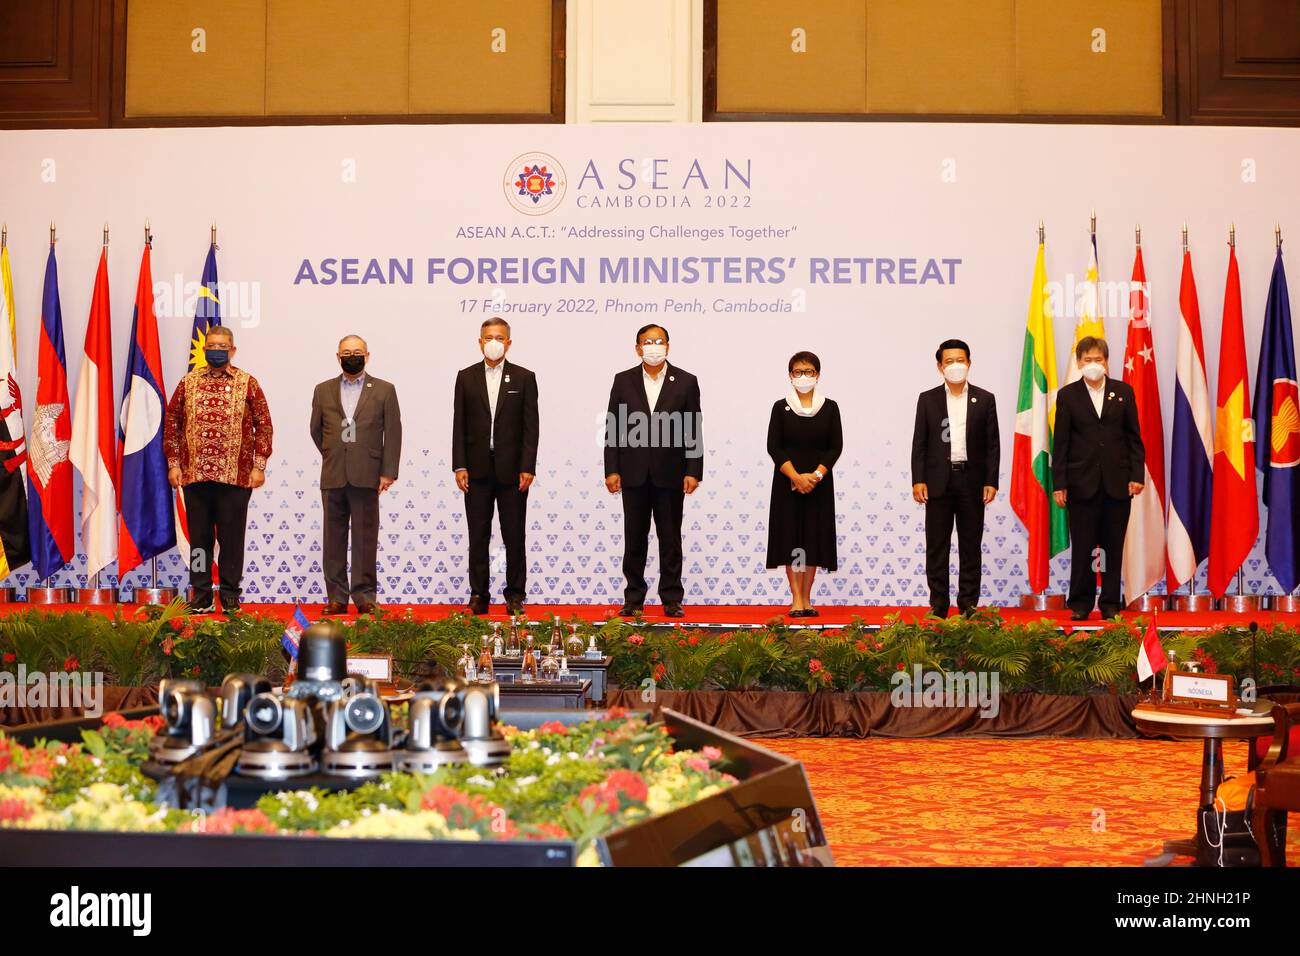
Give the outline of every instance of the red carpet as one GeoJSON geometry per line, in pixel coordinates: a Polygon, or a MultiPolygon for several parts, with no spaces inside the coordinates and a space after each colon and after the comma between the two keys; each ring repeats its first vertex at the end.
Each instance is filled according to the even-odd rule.
{"type": "MultiPolygon", "coordinates": [[[[803,761],[838,866],[914,865],[919,866],[1136,866],[1159,852],[1163,840],[1193,835],[1202,747],[1196,743],[1143,740],[989,739],[860,740],[804,738],[755,740],[758,744],[803,761]]],[[[1230,743],[1225,749],[1226,774],[1245,773],[1246,747],[1230,743]]],[[[1300,815],[1290,815],[1288,861],[1300,861],[1300,815]]]]}
{"type": "MultiPolygon", "coordinates": [[[[819,617],[810,619],[784,618],[787,606],[687,605],[685,619],[664,618],[659,605],[647,605],[644,617],[649,622],[659,624],[740,626],[762,625],[780,616],[790,625],[842,627],[858,617],[871,626],[884,625],[891,616],[901,614],[906,620],[924,616],[927,608],[915,606],[822,606],[819,617]]],[[[1159,624],[1162,629],[1206,628],[1229,625],[1247,626],[1253,619],[1261,624],[1278,623],[1300,628],[1300,615],[1262,611],[1253,616],[1223,612],[1183,613],[1170,611],[1160,614],[1159,624]]],[[[536,604],[527,606],[527,614],[533,618],[558,614],[565,620],[574,615],[585,621],[602,620],[617,613],[617,605],[578,605],[536,604]]],[[[1046,619],[1078,627],[1102,625],[1097,613],[1085,624],[1072,623],[1068,611],[1033,612],[1012,608],[998,608],[1005,621],[1024,623],[1046,619]]],[[[440,619],[457,610],[464,610],[464,605],[418,604],[414,605],[381,605],[386,615],[411,615],[420,620],[440,619]]],[[[18,603],[0,606],[0,617],[36,607],[52,611],[75,611],[92,610],[110,613],[112,606],[76,605],[31,605],[18,603]]],[[[286,620],[294,613],[294,604],[248,604],[242,606],[245,613],[286,620]]],[[[303,605],[304,612],[314,620],[321,614],[323,604],[303,605]]],[[[506,619],[505,605],[493,605],[489,618],[506,619]]],[[[356,617],[354,612],[343,619],[356,617]]]]}

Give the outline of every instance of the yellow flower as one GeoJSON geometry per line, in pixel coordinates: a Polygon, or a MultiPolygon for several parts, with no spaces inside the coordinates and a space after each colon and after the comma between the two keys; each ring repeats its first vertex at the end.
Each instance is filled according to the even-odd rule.
{"type": "Polygon", "coordinates": [[[584,850],[579,855],[576,861],[576,865],[580,867],[598,867],[603,865],[600,860],[599,855],[593,842],[584,850]]]}
{"type": "Polygon", "coordinates": [[[324,836],[334,838],[390,838],[427,839],[444,837],[447,830],[445,817],[433,811],[421,811],[414,813],[406,813],[386,808],[381,808],[373,813],[336,826],[325,832],[324,836]]]}

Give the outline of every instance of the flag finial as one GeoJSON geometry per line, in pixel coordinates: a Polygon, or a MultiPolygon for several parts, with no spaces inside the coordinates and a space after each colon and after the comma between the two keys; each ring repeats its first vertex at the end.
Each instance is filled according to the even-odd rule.
{"type": "Polygon", "coordinates": [[[103,228],[103,245],[106,249],[109,243],[109,226],[106,221],[103,228]]]}
{"type": "Polygon", "coordinates": [[[152,242],[152,235],[150,221],[147,217],[144,225],[145,245],[151,248],[152,242]]]}
{"type": "Polygon", "coordinates": [[[1095,240],[1096,232],[1096,227],[1097,219],[1095,209],[1092,212],[1090,222],[1090,234],[1095,240]]]}
{"type": "Polygon", "coordinates": [[[213,247],[217,247],[217,227],[214,221],[210,228],[210,243],[213,247]]]}
{"type": "Polygon", "coordinates": [[[1189,246],[1188,243],[1188,228],[1185,221],[1182,227],[1182,248],[1185,255],[1188,251],[1189,246]]]}
{"type": "Polygon", "coordinates": [[[1235,249],[1235,223],[1230,224],[1229,239],[1229,246],[1235,249]]]}
{"type": "Polygon", "coordinates": [[[7,222],[0,226],[0,249],[7,248],[7,222]]]}
{"type": "Polygon", "coordinates": [[[1282,247],[1282,237],[1280,229],[1280,222],[1275,225],[1275,241],[1276,251],[1280,254],[1282,247]]]}
{"type": "Polygon", "coordinates": [[[1038,235],[1038,242],[1043,245],[1045,234],[1043,221],[1040,219],[1037,229],[1038,235]]]}
{"type": "Polygon", "coordinates": [[[56,241],[56,226],[54,221],[51,221],[50,226],[50,244],[52,248],[56,241]]]}
{"type": "Polygon", "coordinates": [[[1135,224],[1135,241],[1136,245],[1140,247],[1141,243],[1141,229],[1140,224],[1135,224]]]}

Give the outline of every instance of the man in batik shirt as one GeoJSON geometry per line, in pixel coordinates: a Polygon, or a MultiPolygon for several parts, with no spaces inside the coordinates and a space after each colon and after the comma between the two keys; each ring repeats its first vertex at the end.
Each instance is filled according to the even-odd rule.
{"type": "Polygon", "coordinates": [[[171,485],[183,490],[190,547],[188,558],[193,595],[190,607],[191,613],[213,613],[212,560],[214,542],[219,545],[218,568],[222,612],[232,614],[239,610],[248,506],[252,490],[264,484],[266,466],[272,451],[272,424],[267,403],[257,379],[231,364],[236,351],[232,332],[221,325],[209,328],[204,345],[205,364],[185,375],[174,392],[167,409],[164,439],[171,485]]]}

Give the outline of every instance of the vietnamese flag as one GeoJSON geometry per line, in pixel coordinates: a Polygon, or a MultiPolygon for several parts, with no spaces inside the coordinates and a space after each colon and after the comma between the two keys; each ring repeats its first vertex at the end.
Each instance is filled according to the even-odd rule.
{"type": "Polygon", "coordinates": [[[1221,337],[1215,419],[1211,535],[1207,585],[1214,597],[1222,597],[1255,544],[1259,526],[1254,438],[1242,313],[1240,281],[1235,246],[1230,246],[1221,337]]]}

